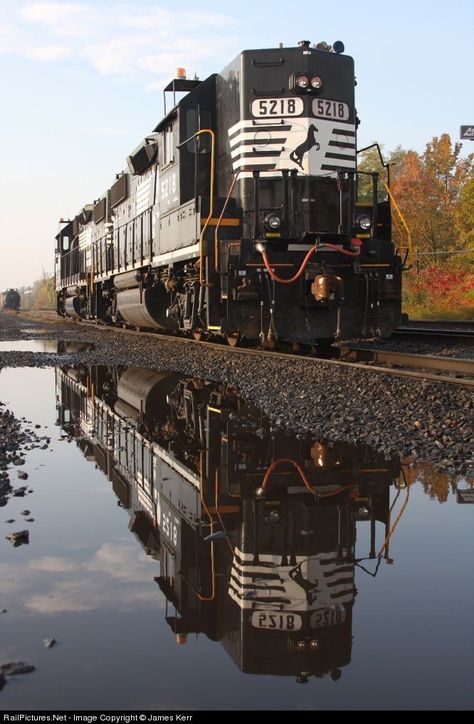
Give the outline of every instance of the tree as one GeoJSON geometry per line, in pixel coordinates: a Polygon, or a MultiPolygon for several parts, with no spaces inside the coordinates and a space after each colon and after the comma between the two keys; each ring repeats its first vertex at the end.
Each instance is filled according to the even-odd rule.
{"type": "Polygon", "coordinates": [[[32,286],[28,289],[24,288],[19,289],[22,301],[22,309],[56,309],[56,297],[54,285],[54,277],[43,272],[43,276],[34,282],[32,286]]]}
{"type": "MultiPolygon", "coordinates": [[[[369,174],[376,172],[387,181],[387,170],[382,164],[379,153],[375,145],[360,154],[358,161],[358,170],[360,175],[358,177],[357,198],[358,202],[363,203],[371,204],[373,196],[372,178],[369,174]]],[[[382,184],[379,184],[378,193],[378,201],[385,200],[386,194],[382,184]]],[[[382,152],[383,147],[379,146],[382,152]]],[[[375,140],[373,143],[376,144],[375,140]]]]}
{"type": "Polygon", "coordinates": [[[456,208],[456,224],[460,239],[460,243],[466,248],[474,248],[474,177],[467,180],[460,192],[458,202],[456,208]]]}
{"type": "Polygon", "coordinates": [[[392,189],[399,205],[412,231],[415,249],[421,252],[431,252],[435,254],[462,248],[465,244],[459,232],[460,214],[458,208],[464,195],[463,189],[467,182],[474,177],[474,154],[469,155],[467,159],[459,159],[462,144],[458,143],[452,144],[449,134],[442,134],[439,138],[435,137],[428,143],[422,156],[414,151],[402,152],[400,165],[393,176],[392,189]]]}

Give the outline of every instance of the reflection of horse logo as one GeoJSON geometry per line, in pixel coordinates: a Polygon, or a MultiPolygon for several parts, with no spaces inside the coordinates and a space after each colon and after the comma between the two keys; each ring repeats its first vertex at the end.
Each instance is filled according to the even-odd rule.
{"type": "Polygon", "coordinates": [[[289,158],[302,168],[303,168],[302,161],[305,154],[312,148],[316,145],[316,150],[320,150],[320,145],[317,141],[315,135],[318,130],[313,123],[308,127],[308,133],[305,141],[295,148],[290,154],[289,158]]]}
{"type": "Polygon", "coordinates": [[[302,572],[302,566],[304,561],[301,561],[298,565],[289,571],[289,577],[305,591],[307,602],[308,604],[312,604],[317,600],[318,585],[318,581],[316,580],[312,582],[304,578],[302,572]]]}

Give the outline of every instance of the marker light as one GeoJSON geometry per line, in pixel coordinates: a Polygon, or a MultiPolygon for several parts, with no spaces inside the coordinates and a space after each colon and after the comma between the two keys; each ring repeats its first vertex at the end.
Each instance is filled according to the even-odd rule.
{"type": "Polygon", "coordinates": [[[310,80],[308,76],[304,74],[300,74],[295,77],[295,84],[298,89],[302,90],[306,90],[310,85],[310,80]]]}

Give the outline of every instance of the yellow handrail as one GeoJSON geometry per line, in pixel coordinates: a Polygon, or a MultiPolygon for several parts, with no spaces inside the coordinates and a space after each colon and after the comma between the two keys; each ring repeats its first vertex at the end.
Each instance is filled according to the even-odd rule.
{"type": "MultiPolygon", "coordinates": [[[[199,491],[201,504],[205,511],[210,521],[210,535],[214,534],[214,529],[215,523],[210,511],[205,502],[204,497],[204,487],[205,467],[205,463],[204,459],[205,455],[205,450],[200,450],[200,457],[199,467],[200,473],[200,482],[199,491]]],[[[196,588],[195,591],[197,596],[200,601],[213,601],[216,596],[216,582],[215,559],[215,544],[212,540],[210,544],[211,550],[211,593],[208,595],[202,595],[196,588]]]]}
{"type": "Polygon", "coordinates": [[[186,140],[186,143],[203,134],[207,134],[211,137],[210,182],[209,214],[202,228],[199,241],[199,279],[201,286],[206,286],[206,281],[204,271],[204,236],[208,226],[213,216],[214,208],[214,203],[215,159],[215,132],[211,129],[201,129],[186,140]]]}
{"type": "Polygon", "coordinates": [[[238,178],[240,174],[243,169],[238,169],[234,176],[226,198],[220,215],[216,225],[215,232],[214,242],[215,254],[215,271],[220,273],[220,250],[219,245],[218,232],[230,198],[238,178]]]}
{"type": "Polygon", "coordinates": [[[413,255],[414,251],[412,241],[411,232],[406,222],[405,218],[400,209],[391,191],[389,186],[381,175],[379,177],[386,191],[405,229],[407,234],[407,247],[400,247],[408,250],[409,254],[413,255]]]}
{"type": "Polygon", "coordinates": [[[395,228],[400,238],[400,243],[401,243],[403,239],[403,235],[402,230],[399,225],[399,224],[396,219],[395,215],[393,215],[392,220],[392,221],[395,226],[395,228]]]}

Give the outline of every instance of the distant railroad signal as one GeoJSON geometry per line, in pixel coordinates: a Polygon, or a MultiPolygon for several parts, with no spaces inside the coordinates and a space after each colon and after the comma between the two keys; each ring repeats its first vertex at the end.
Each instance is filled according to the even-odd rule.
{"type": "Polygon", "coordinates": [[[469,140],[474,141],[474,124],[470,125],[462,125],[460,128],[460,138],[464,140],[469,140]]]}

